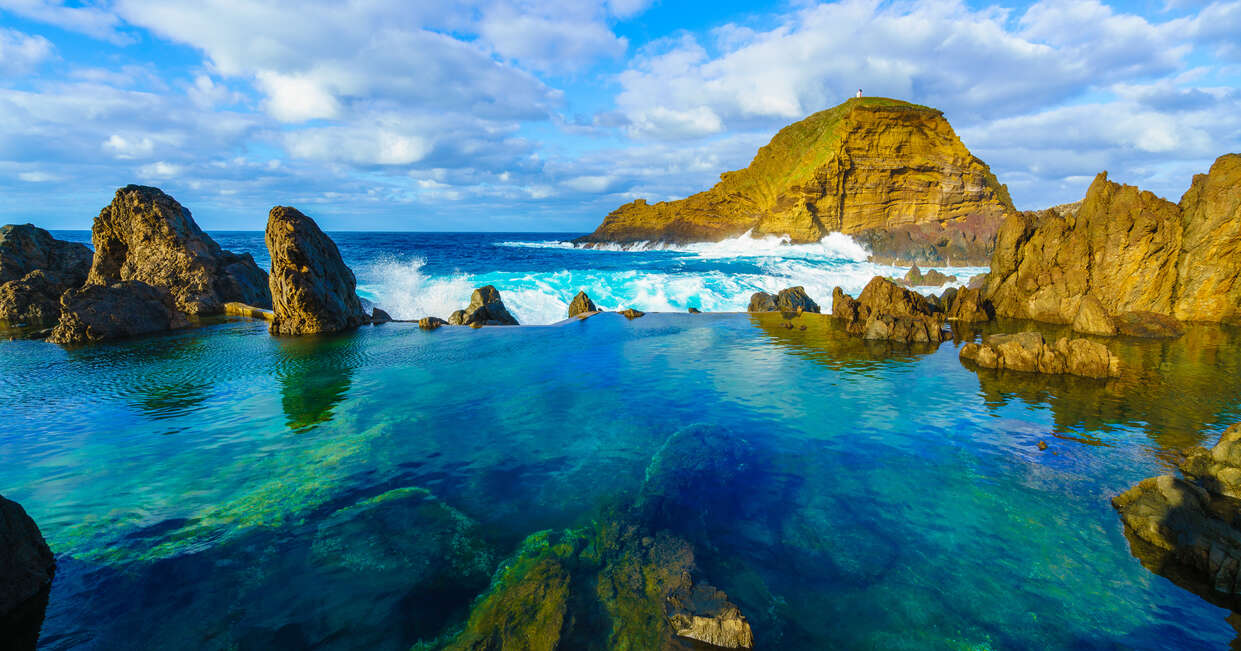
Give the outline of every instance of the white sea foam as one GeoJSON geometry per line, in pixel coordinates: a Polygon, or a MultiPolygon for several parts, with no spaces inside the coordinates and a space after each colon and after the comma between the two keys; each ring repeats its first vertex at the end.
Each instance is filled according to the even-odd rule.
{"type": "Polygon", "coordinates": [[[632,252],[661,251],[693,254],[699,257],[716,259],[725,258],[779,257],[788,258],[818,258],[863,261],[869,257],[869,252],[852,238],[842,233],[832,232],[818,242],[806,244],[792,244],[789,236],[769,235],[755,238],[750,230],[740,236],[716,242],[695,243],[682,245],[647,241],[621,244],[617,243],[603,243],[586,246],[558,240],[535,242],[516,241],[499,243],[500,246],[531,248],[548,248],[587,251],[632,252]]]}
{"type": "MultiPolygon", "coordinates": [[[[548,324],[566,318],[568,304],[579,290],[585,290],[602,310],[616,310],[632,307],[645,311],[684,311],[690,306],[706,311],[745,311],[751,294],[757,291],[775,292],[798,284],[828,312],[833,288],[838,286],[855,296],[874,275],[900,277],[907,268],[867,263],[865,250],[847,236],[833,234],[816,244],[792,245],[782,242],[783,238],[737,238],[723,242],[684,246],[679,250],[694,257],[714,259],[747,258],[755,273],[737,273],[709,268],[697,271],[671,269],[654,271],[593,269],[553,270],[534,272],[498,272],[436,276],[426,275],[422,258],[385,258],[359,269],[360,292],[398,319],[414,319],[429,315],[445,317],[468,304],[472,289],[489,283],[502,291],[506,306],[523,324],[548,324]]],[[[960,279],[955,285],[963,285],[974,274],[985,272],[985,268],[937,268],[960,279]]]]}

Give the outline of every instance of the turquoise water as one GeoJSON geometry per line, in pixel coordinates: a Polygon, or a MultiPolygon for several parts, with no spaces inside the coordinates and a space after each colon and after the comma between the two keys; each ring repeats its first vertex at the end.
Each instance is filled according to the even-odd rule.
{"type": "Polygon", "coordinates": [[[970,371],[957,361],[958,341],[925,351],[869,345],[833,330],[825,318],[798,317],[807,330],[785,329],[780,316],[653,314],[633,321],[607,314],[553,327],[420,330],[396,323],[328,339],[271,339],[262,323],[234,320],[169,335],[70,350],[35,341],[0,342],[0,493],[25,505],[57,554],[59,566],[40,640],[43,648],[406,648],[458,624],[495,563],[533,531],[578,526],[638,496],[651,458],[669,437],[690,427],[707,428],[705,456],[739,449],[747,461],[734,475],[705,486],[684,486],[680,502],[700,509],[677,533],[694,541],[705,578],[725,590],[751,619],[759,648],[1160,648],[1221,648],[1236,636],[1224,611],[1147,570],[1132,555],[1108,499],[1144,477],[1167,471],[1183,446],[1208,443],[1241,415],[1241,337],[1233,330],[1194,328],[1176,343],[1114,341],[1129,371],[1108,384],[970,371]],[[394,518],[376,516],[365,507],[398,488],[420,505],[394,518]]]}

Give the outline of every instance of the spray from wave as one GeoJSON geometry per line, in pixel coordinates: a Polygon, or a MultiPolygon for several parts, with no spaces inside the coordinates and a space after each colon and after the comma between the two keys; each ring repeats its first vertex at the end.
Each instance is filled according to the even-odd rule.
{"type": "MultiPolygon", "coordinates": [[[[581,248],[566,242],[499,242],[496,246],[545,250],[549,268],[544,271],[500,271],[442,276],[425,273],[425,260],[417,257],[385,257],[359,269],[360,292],[398,319],[415,319],[429,315],[445,317],[466,305],[474,288],[491,283],[501,290],[506,306],[522,324],[547,324],[566,319],[568,305],[577,291],[586,291],[601,309],[616,310],[632,307],[645,311],[684,311],[691,306],[704,311],[733,312],[745,311],[751,294],[757,291],[775,292],[798,284],[828,312],[833,288],[839,286],[855,296],[874,275],[901,276],[906,268],[870,263],[867,250],[845,234],[833,233],[814,244],[791,244],[787,237],[750,238],[749,234],[720,242],[670,246],[645,246],[581,248]],[[581,255],[610,250],[608,264],[583,265],[581,255]],[[617,264],[617,252],[632,255],[632,263],[617,264]],[[652,250],[664,253],[656,258],[649,257],[652,250]]],[[[963,285],[973,274],[985,272],[985,268],[940,268],[958,277],[957,285],[963,285]]]]}

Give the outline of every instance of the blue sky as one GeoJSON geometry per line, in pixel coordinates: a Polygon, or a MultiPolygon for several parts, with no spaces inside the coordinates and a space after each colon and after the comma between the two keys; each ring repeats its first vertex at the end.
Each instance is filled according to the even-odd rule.
{"type": "Polygon", "coordinates": [[[260,230],[272,204],[296,205],[330,229],[393,230],[590,231],[610,209],[638,197],[658,202],[709,188],[723,171],[743,167],[779,127],[844,100],[858,89],[942,108],[970,150],[989,164],[1023,209],[1076,200],[1099,171],[1177,201],[1191,180],[1221,154],[1241,151],[1241,0],[1104,3],[1093,0],[1050,0],[1012,4],[947,1],[737,2],[473,0],[457,4],[375,0],[241,2],[233,0],[100,0],[93,2],[0,0],[0,192],[0,222],[32,222],[50,228],[86,228],[117,187],[130,183],[156,185],[181,200],[207,229],[260,230]]]}

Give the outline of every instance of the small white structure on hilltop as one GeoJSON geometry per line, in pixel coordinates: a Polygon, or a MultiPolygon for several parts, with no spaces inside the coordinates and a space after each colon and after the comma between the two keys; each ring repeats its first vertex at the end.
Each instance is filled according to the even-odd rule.
{"type": "Polygon", "coordinates": [[[859,88],[856,94],[857,99],[862,97],[862,89],[859,88]]]}

